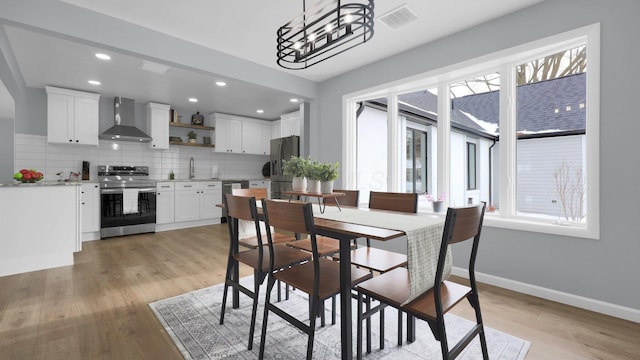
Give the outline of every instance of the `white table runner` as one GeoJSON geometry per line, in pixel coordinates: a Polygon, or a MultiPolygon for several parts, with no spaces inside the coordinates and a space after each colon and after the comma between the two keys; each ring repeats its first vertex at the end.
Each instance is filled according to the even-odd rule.
{"type": "MultiPolygon", "coordinates": [[[[357,209],[344,207],[341,212],[335,207],[327,206],[323,214],[320,213],[318,205],[314,205],[314,217],[394,230],[403,231],[407,234],[407,245],[408,267],[411,285],[409,298],[403,304],[407,304],[429,289],[433,287],[445,218],[441,215],[427,214],[407,214],[357,209]]],[[[443,275],[443,280],[448,278],[451,273],[452,259],[450,250],[448,248],[443,275]]]]}

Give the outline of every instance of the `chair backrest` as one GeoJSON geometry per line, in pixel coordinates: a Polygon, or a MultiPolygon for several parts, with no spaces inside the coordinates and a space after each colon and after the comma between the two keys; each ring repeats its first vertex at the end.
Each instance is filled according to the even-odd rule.
{"type": "MultiPolygon", "coordinates": [[[[341,206],[350,206],[357,207],[359,202],[359,190],[346,190],[334,189],[333,192],[338,192],[346,195],[337,199],[341,206]]],[[[336,205],[336,198],[329,197],[331,198],[325,198],[325,204],[332,205],[336,205]]]]}
{"type": "Polygon", "coordinates": [[[241,237],[243,237],[241,233],[241,223],[252,224],[256,229],[251,231],[251,236],[255,236],[257,239],[260,259],[262,259],[262,231],[258,215],[255,197],[251,197],[239,196],[231,194],[225,194],[225,203],[224,204],[227,211],[227,220],[231,242],[230,252],[237,252],[237,245],[241,237]]]}
{"type": "Polygon", "coordinates": [[[435,281],[436,284],[441,282],[442,278],[448,245],[470,240],[474,241],[470,252],[469,269],[470,279],[473,287],[475,288],[475,262],[484,216],[486,203],[469,207],[455,208],[449,207],[447,213],[442,238],[435,281]]]}
{"type": "Polygon", "coordinates": [[[225,194],[225,207],[227,211],[227,216],[238,219],[245,220],[253,221],[254,219],[252,212],[251,205],[249,199],[252,198],[255,204],[255,197],[251,197],[242,196],[231,194],[225,194]]]}
{"type": "Polygon", "coordinates": [[[410,213],[417,213],[418,193],[406,193],[384,192],[378,192],[370,191],[369,208],[373,209],[394,211],[410,213]]]}
{"type": "Polygon", "coordinates": [[[268,195],[267,188],[234,188],[236,189],[232,189],[232,194],[237,196],[250,197],[255,197],[257,201],[268,197],[268,195]]]}

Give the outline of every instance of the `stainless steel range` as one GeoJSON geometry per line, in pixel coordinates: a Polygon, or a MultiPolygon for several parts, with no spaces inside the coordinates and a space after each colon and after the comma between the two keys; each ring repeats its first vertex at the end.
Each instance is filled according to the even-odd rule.
{"type": "Polygon", "coordinates": [[[101,227],[100,234],[101,238],[149,232],[155,232],[156,224],[156,181],[149,179],[149,166],[120,166],[98,165],[98,177],[100,181],[101,216],[101,227]]]}

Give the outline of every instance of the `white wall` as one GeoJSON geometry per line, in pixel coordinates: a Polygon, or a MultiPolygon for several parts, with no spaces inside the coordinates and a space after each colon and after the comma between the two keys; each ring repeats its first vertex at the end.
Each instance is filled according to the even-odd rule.
{"type": "Polygon", "coordinates": [[[129,165],[150,166],[150,177],[157,180],[168,179],[169,172],[173,170],[177,179],[188,179],[189,158],[194,157],[196,166],[196,179],[207,179],[211,177],[211,166],[219,166],[221,178],[234,179],[262,179],[262,166],[269,161],[269,157],[264,155],[248,155],[215,153],[210,148],[199,148],[172,146],[167,150],[152,150],[148,148],[148,144],[129,142],[116,142],[101,140],[98,147],[75,145],[48,144],[45,136],[21,134],[16,134],[15,171],[24,168],[35,168],[43,172],[46,180],[58,180],[57,172],[63,172],[67,178],[70,171],[80,172],[82,161],[90,161],[90,180],[97,180],[97,165],[129,165]]]}
{"type": "MultiPolygon", "coordinates": [[[[547,0],[534,6],[358,69],[320,84],[319,117],[312,125],[312,149],[322,154],[326,160],[341,161],[342,138],[336,135],[342,128],[342,97],[347,94],[423,73],[490,53],[598,22],[602,23],[601,39],[600,168],[601,238],[594,240],[488,227],[484,228],[477,266],[479,272],[544,291],[586,301],[595,308],[604,306],[634,317],[640,321],[640,292],[634,284],[638,284],[640,244],[637,226],[640,176],[636,158],[637,139],[640,128],[635,107],[628,105],[637,103],[637,84],[640,77],[634,70],[640,54],[640,47],[634,37],[640,30],[637,15],[640,11],[640,2],[633,0],[600,1],[596,0],[547,0]]],[[[454,265],[464,267],[464,262],[454,260],[454,265]]]]}

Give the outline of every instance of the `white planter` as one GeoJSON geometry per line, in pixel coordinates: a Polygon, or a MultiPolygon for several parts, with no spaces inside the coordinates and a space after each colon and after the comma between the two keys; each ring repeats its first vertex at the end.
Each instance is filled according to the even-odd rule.
{"type": "Polygon", "coordinates": [[[304,177],[294,177],[292,181],[292,190],[295,191],[306,191],[307,187],[307,179],[304,177]]]}
{"type": "Polygon", "coordinates": [[[189,139],[189,143],[196,143],[196,139],[189,139]]]}
{"type": "Polygon", "coordinates": [[[444,201],[433,201],[433,211],[439,213],[443,211],[445,207],[444,205],[444,201]]]}
{"type": "Polygon", "coordinates": [[[322,181],[321,184],[321,192],[324,194],[332,193],[333,191],[333,189],[334,181],[322,181]]]}
{"type": "Polygon", "coordinates": [[[320,182],[319,180],[307,180],[307,192],[310,193],[321,193],[321,189],[320,182]]]}

